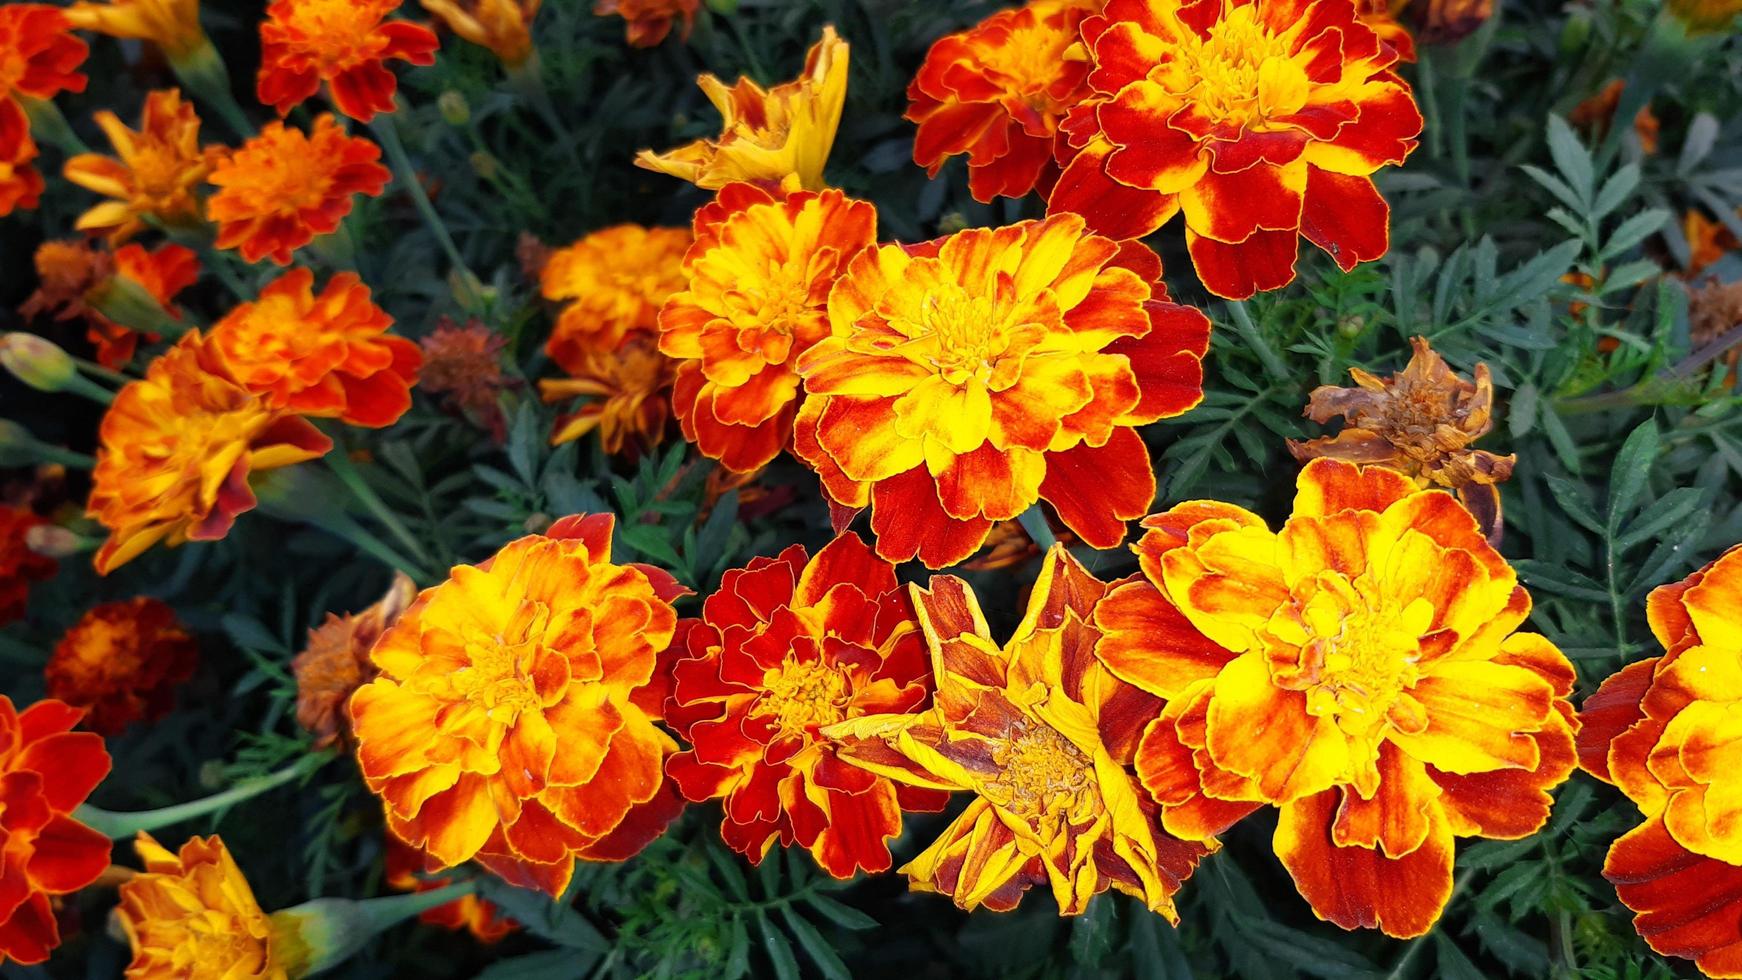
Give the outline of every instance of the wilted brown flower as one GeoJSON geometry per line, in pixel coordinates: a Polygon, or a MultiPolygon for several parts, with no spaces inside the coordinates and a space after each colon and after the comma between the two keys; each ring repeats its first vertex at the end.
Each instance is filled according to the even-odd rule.
{"type": "Polygon", "coordinates": [[[1417,33],[1418,39],[1424,43],[1440,45],[1453,43],[1472,33],[1494,15],[1494,0],[1427,0],[1425,12],[1421,16],[1421,26],[1417,33]]]}
{"type": "MultiPolygon", "coordinates": [[[[1605,134],[1617,110],[1625,85],[1622,79],[1613,79],[1599,92],[1577,105],[1567,117],[1573,126],[1589,128],[1596,135],[1605,134]]],[[[1640,108],[1633,121],[1633,127],[1643,152],[1649,155],[1658,152],[1660,123],[1648,105],[1640,108]]]]}
{"type": "Polygon", "coordinates": [[[675,361],[660,353],[651,335],[640,331],[633,332],[614,350],[591,350],[575,363],[579,368],[571,378],[539,380],[540,393],[547,404],[582,396],[591,398],[574,413],[559,417],[550,441],[557,446],[598,429],[603,448],[609,455],[637,454],[662,443],[671,407],[670,391],[675,375],[675,361]]]}
{"type": "Polygon", "coordinates": [[[490,432],[496,442],[501,443],[506,437],[506,421],[498,401],[499,393],[515,384],[515,379],[504,376],[500,356],[508,341],[475,319],[460,327],[444,316],[436,330],[421,341],[425,361],[419,385],[427,394],[440,395],[445,406],[490,432]]]}
{"type": "Polygon", "coordinates": [[[1422,337],[1412,338],[1413,356],[1402,372],[1383,379],[1353,367],[1350,373],[1358,387],[1319,386],[1311,393],[1304,415],[1321,424],[1340,414],[1344,428],[1335,436],[1301,442],[1289,440],[1290,451],[1302,463],[1324,456],[1361,464],[1382,466],[1405,474],[1422,486],[1436,485],[1453,490],[1481,524],[1486,535],[1493,539],[1500,530],[1500,505],[1497,485],[1510,477],[1516,458],[1470,448],[1471,444],[1492,429],[1493,384],[1486,364],[1476,364],[1473,383],[1456,375],[1422,337]]]}
{"type": "Polygon", "coordinates": [[[343,705],[356,689],[373,678],[375,671],[368,654],[376,639],[393,624],[417,596],[416,586],[406,574],[396,572],[389,588],[380,600],[360,612],[345,616],[329,613],[325,622],[309,631],[308,646],[291,661],[297,685],[296,720],[316,737],[317,746],[331,745],[342,736],[349,738],[349,720],[343,705]]]}
{"type": "Polygon", "coordinates": [[[46,315],[62,322],[90,314],[84,299],[86,291],[109,278],[115,272],[114,259],[109,252],[96,248],[86,239],[48,240],[39,246],[34,256],[38,287],[17,310],[26,318],[46,315]]]}
{"type": "MultiPolygon", "coordinates": [[[[1689,288],[1689,323],[1691,343],[1696,352],[1729,332],[1742,327],[1742,281],[1723,283],[1714,278],[1709,278],[1704,285],[1689,288]]],[[[1727,383],[1733,389],[1736,385],[1736,375],[1742,356],[1742,346],[1732,346],[1719,356],[1728,367],[1727,383]]]]}

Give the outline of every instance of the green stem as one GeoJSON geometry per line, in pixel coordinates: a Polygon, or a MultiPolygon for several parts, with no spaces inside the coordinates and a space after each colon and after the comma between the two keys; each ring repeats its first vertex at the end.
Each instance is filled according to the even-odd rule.
{"type": "Polygon", "coordinates": [[[405,189],[450,262],[459,278],[466,295],[466,306],[476,309],[481,303],[475,284],[479,281],[469,268],[450,233],[429,198],[398,135],[394,120],[396,115],[379,115],[370,125],[387,156],[398,181],[405,189]]]}
{"type": "Polygon", "coordinates": [[[216,111],[237,136],[246,139],[254,135],[254,128],[232,93],[229,74],[220,54],[208,39],[204,40],[189,53],[170,59],[171,68],[186,88],[216,111]]]}
{"type": "Polygon", "coordinates": [[[1057,543],[1056,538],[1049,526],[1040,504],[1036,502],[1017,517],[1020,524],[1039,548],[1044,552],[1049,550],[1057,543]]]}
{"type": "Polygon", "coordinates": [[[19,101],[28,115],[32,134],[54,144],[68,156],[92,152],[90,147],[75,133],[58,107],[51,101],[14,92],[14,97],[19,101]]]}
{"type": "Polygon", "coordinates": [[[325,458],[331,470],[376,519],[380,521],[399,542],[408,548],[418,562],[428,566],[431,557],[424,547],[367,482],[344,452],[340,450],[327,453],[325,458]]]}
{"type": "Polygon", "coordinates": [[[73,357],[73,362],[81,371],[119,386],[123,386],[138,379],[82,358],[73,357]]]}
{"type": "Polygon", "coordinates": [[[62,390],[81,395],[101,404],[108,405],[113,401],[115,393],[99,385],[80,374],[73,374],[64,384],[62,390]]]}
{"type": "Polygon", "coordinates": [[[1289,377],[1289,368],[1269,345],[1254,323],[1243,301],[1230,300],[1225,303],[1237,333],[1259,359],[1266,373],[1277,381],[1289,377]]]}
{"type": "Polygon", "coordinates": [[[32,439],[28,443],[7,445],[4,454],[9,466],[16,453],[25,455],[37,462],[48,462],[86,471],[94,469],[95,463],[94,457],[52,444],[32,439]]]}
{"type": "Polygon", "coordinates": [[[196,818],[220,810],[311,774],[333,757],[327,753],[317,753],[305,757],[294,764],[269,775],[240,783],[227,790],[198,800],[148,811],[128,812],[114,812],[83,804],[74,813],[75,818],[98,832],[116,840],[129,838],[142,831],[148,832],[196,818]]]}
{"type": "Polygon", "coordinates": [[[404,572],[420,585],[430,582],[432,575],[418,564],[406,558],[344,514],[336,514],[326,517],[309,519],[311,523],[345,540],[389,566],[404,572]]]}
{"type": "Polygon", "coordinates": [[[566,146],[572,144],[572,137],[556,112],[543,78],[541,62],[537,51],[533,50],[525,60],[519,64],[507,67],[506,71],[511,84],[528,102],[566,146]]]}

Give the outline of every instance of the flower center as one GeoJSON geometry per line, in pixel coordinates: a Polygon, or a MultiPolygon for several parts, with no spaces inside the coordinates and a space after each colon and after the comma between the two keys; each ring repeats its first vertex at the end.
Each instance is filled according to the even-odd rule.
{"type": "Polygon", "coordinates": [[[251,936],[244,924],[234,916],[218,910],[207,909],[185,920],[187,940],[178,949],[177,965],[187,970],[188,976],[223,976],[242,965],[256,963],[261,953],[260,943],[251,936]]]}
{"type": "Polygon", "coordinates": [[[249,175],[249,183],[236,188],[246,199],[251,208],[261,212],[286,214],[318,207],[325,201],[331,182],[328,159],[305,141],[292,139],[238,154],[237,171],[249,175]]]}
{"type": "Polygon", "coordinates": [[[1074,31],[1056,29],[1040,23],[1011,30],[1002,43],[977,45],[975,52],[987,72],[998,78],[1007,93],[1045,116],[1059,114],[1063,108],[1047,91],[1062,75],[1064,53],[1078,38],[1074,31]]]}
{"type": "Polygon", "coordinates": [[[763,693],[751,712],[751,717],[771,717],[781,734],[809,734],[816,728],[843,720],[849,691],[846,675],[820,662],[801,662],[789,659],[765,680],[763,693]]]}
{"type": "Polygon", "coordinates": [[[292,8],[286,27],[303,36],[302,48],[333,68],[342,69],[370,57],[367,43],[381,22],[381,13],[376,3],[359,0],[302,0],[292,8]]]}
{"type": "Polygon", "coordinates": [[[1093,784],[1091,759],[1066,737],[1048,725],[1036,723],[994,749],[994,762],[1003,769],[987,788],[992,791],[988,796],[1000,807],[1023,816],[1038,816],[1074,798],[1093,784]]]}
{"type": "Polygon", "coordinates": [[[923,299],[917,322],[908,324],[905,331],[917,339],[929,339],[924,360],[946,381],[960,386],[972,378],[987,382],[1010,345],[1005,312],[994,297],[972,294],[959,286],[929,292],[923,299]]]}
{"type": "Polygon", "coordinates": [[[1420,638],[1431,626],[1433,611],[1430,602],[1419,598],[1403,606],[1340,576],[1321,576],[1318,591],[1293,611],[1305,635],[1299,638],[1299,662],[1275,673],[1280,687],[1306,691],[1309,714],[1332,718],[1344,733],[1357,738],[1373,737],[1387,721],[1407,729],[1416,729],[1420,707],[1407,694],[1420,678],[1420,638]]]}
{"type": "Polygon", "coordinates": [[[1306,81],[1300,68],[1289,60],[1290,52],[1284,42],[1257,19],[1257,5],[1236,6],[1211,28],[1208,39],[1200,39],[1194,31],[1183,30],[1171,77],[1180,87],[1168,86],[1188,95],[1211,119],[1240,125],[1299,109],[1289,90],[1306,81]]]}
{"type": "Polygon", "coordinates": [[[482,708],[491,720],[509,724],[522,712],[539,708],[542,702],[532,670],[543,651],[539,638],[544,635],[550,616],[549,609],[542,603],[523,599],[510,623],[499,633],[492,635],[478,630],[465,637],[465,647],[471,663],[450,675],[457,695],[482,708]]]}

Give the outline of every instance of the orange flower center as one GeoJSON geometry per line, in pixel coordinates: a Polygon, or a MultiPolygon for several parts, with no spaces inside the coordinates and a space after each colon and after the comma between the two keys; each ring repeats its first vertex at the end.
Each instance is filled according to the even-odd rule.
{"type": "Polygon", "coordinates": [[[807,267],[793,268],[794,263],[779,264],[771,261],[768,271],[759,282],[743,284],[727,291],[723,296],[726,316],[737,329],[735,343],[740,350],[758,354],[768,364],[784,364],[791,355],[794,335],[817,332],[803,329],[807,323],[817,322],[820,318],[809,302],[809,280],[807,267]]]}
{"type": "Polygon", "coordinates": [[[464,642],[470,664],[452,673],[451,680],[456,694],[479,708],[493,721],[510,725],[522,712],[540,709],[544,705],[533,670],[548,659],[541,640],[549,621],[551,611],[543,603],[523,599],[513,618],[501,632],[490,634],[479,628],[468,630],[464,642]]]}
{"type": "Polygon", "coordinates": [[[955,385],[965,384],[971,379],[990,384],[999,372],[1000,363],[1013,353],[1013,334],[1010,328],[1011,308],[996,297],[971,293],[960,285],[951,283],[926,293],[916,315],[899,313],[889,318],[893,327],[915,339],[920,362],[932,366],[944,380],[955,385]]]}
{"type": "Polygon", "coordinates": [[[819,727],[840,721],[844,718],[849,696],[848,681],[843,673],[819,661],[803,662],[789,659],[779,668],[770,672],[764,683],[764,692],[750,713],[750,717],[772,717],[780,734],[807,734],[819,727]]]}
{"type": "Polygon", "coordinates": [[[137,195],[141,197],[166,198],[180,194],[183,190],[182,178],[191,169],[190,162],[173,147],[156,140],[141,141],[137,149],[126,161],[134,181],[137,195]]]}
{"type": "Polygon", "coordinates": [[[315,152],[306,141],[292,137],[255,148],[245,149],[237,154],[235,172],[248,174],[249,181],[224,188],[228,193],[236,195],[248,210],[262,214],[289,213],[318,208],[326,201],[331,184],[331,160],[324,154],[315,152]]]}
{"type": "Polygon", "coordinates": [[[1045,724],[1035,723],[1011,739],[993,747],[993,761],[1002,768],[998,776],[982,789],[983,795],[999,807],[1016,814],[1033,817],[1066,804],[1095,785],[1092,760],[1063,734],[1045,724]]]}
{"type": "Polygon", "coordinates": [[[191,915],[178,924],[186,930],[185,938],[175,951],[175,966],[187,976],[225,976],[239,965],[258,962],[261,952],[259,940],[253,937],[237,916],[220,909],[207,908],[191,915]]]}
{"type": "Polygon", "coordinates": [[[1302,68],[1291,60],[1287,44],[1259,21],[1256,4],[1235,7],[1210,29],[1210,36],[1205,40],[1189,29],[1182,29],[1173,62],[1162,70],[1167,88],[1195,103],[1201,111],[1217,121],[1240,124],[1295,112],[1304,104],[1309,83],[1302,68]]]}
{"type": "Polygon", "coordinates": [[[1054,28],[1042,22],[1013,29],[1001,43],[976,45],[975,53],[986,72],[1000,80],[1006,92],[1040,112],[1058,112],[1062,107],[1046,91],[1060,76],[1065,52],[1077,39],[1076,32],[1054,28]]]}
{"type": "Polygon", "coordinates": [[[1365,579],[1354,582],[1339,574],[1320,575],[1315,592],[1305,601],[1281,613],[1286,622],[1272,621],[1271,633],[1299,651],[1299,660],[1273,671],[1279,687],[1306,691],[1308,713],[1333,719],[1345,734],[1364,739],[1373,737],[1388,722],[1406,730],[1419,731],[1426,719],[1422,707],[1406,694],[1420,680],[1420,637],[1429,630],[1433,615],[1431,603],[1421,597],[1404,605],[1365,579]]]}
{"type": "Polygon", "coordinates": [[[342,70],[372,57],[369,42],[382,21],[382,13],[377,3],[354,0],[302,0],[292,6],[285,23],[287,28],[301,35],[303,50],[314,54],[333,70],[342,70]]]}

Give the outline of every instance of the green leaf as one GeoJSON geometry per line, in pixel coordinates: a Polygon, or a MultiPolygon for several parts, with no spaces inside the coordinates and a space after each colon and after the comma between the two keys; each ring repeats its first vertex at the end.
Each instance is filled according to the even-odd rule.
{"type": "Polygon", "coordinates": [[[1616,535],[1626,515],[1632,510],[1647,482],[1660,445],[1659,433],[1654,419],[1648,418],[1645,422],[1636,427],[1623,443],[1611,467],[1608,503],[1608,531],[1611,538],[1616,535]]]}
{"type": "Polygon", "coordinates": [[[830,921],[843,928],[858,931],[876,928],[878,921],[861,911],[821,894],[813,893],[805,897],[805,902],[830,921]]]}
{"type": "Polygon", "coordinates": [[[1598,257],[1599,262],[1607,262],[1629,250],[1660,229],[1670,218],[1670,213],[1665,209],[1651,208],[1633,215],[1627,219],[1608,236],[1598,257]]]}
{"type": "Polygon", "coordinates": [[[798,980],[801,976],[798,964],[790,943],[786,938],[774,925],[765,913],[759,910],[756,914],[758,929],[765,949],[773,966],[775,976],[781,980],[798,980]]]}
{"type": "Polygon", "coordinates": [[[585,975],[599,959],[597,952],[560,949],[536,952],[498,961],[488,966],[477,974],[475,980],[566,980],[585,975]]]}
{"type": "Polygon", "coordinates": [[[1567,121],[1563,117],[1551,115],[1547,122],[1547,139],[1551,155],[1559,173],[1581,201],[1581,211],[1587,211],[1594,192],[1594,165],[1590,154],[1567,121]]]}
{"type": "Polygon", "coordinates": [[[616,540],[668,567],[677,567],[683,564],[667,535],[665,530],[656,525],[631,524],[619,526],[616,540]]]}
{"type": "Polygon", "coordinates": [[[602,954],[610,951],[611,945],[599,931],[573,907],[551,899],[542,893],[515,887],[497,879],[486,877],[480,879],[479,894],[502,910],[504,914],[520,923],[531,933],[558,945],[573,949],[587,950],[602,954]]]}
{"type": "Polygon", "coordinates": [[[1695,487],[1679,487],[1671,490],[1643,509],[1635,519],[1628,523],[1626,533],[1614,541],[1616,551],[1624,551],[1644,542],[1655,538],[1699,509],[1704,498],[1704,491],[1695,487]]]}
{"type": "Polygon", "coordinates": [[[1433,935],[1438,971],[1437,976],[1442,980],[1487,980],[1486,976],[1458,947],[1445,933],[1436,931],[1433,935]]]}
{"type": "Polygon", "coordinates": [[[1373,963],[1349,949],[1345,943],[1312,935],[1266,919],[1242,920],[1242,927],[1263,944],[1266,953],[1281,958],[1302,972],[1329,980],[1357,980],[1361,978],[1378,976],[1381,972],[1373,963]]]}
{"type": "Polygon", "coordinates": [[[796,913],[790,904],[781,908],[782,918],[807,955],[827,980],[851,980],[851,973],[835,951],[819,933],[814,926],[796,913]]]}
{"type": "Polygon", "coordinates": [[[275,637],[258,620],[236,613],[231,613],[223,616],[220,623],[225,632],[237,646],[263,652],[285,654],[289,653],[283,641],[275,637]]]}

